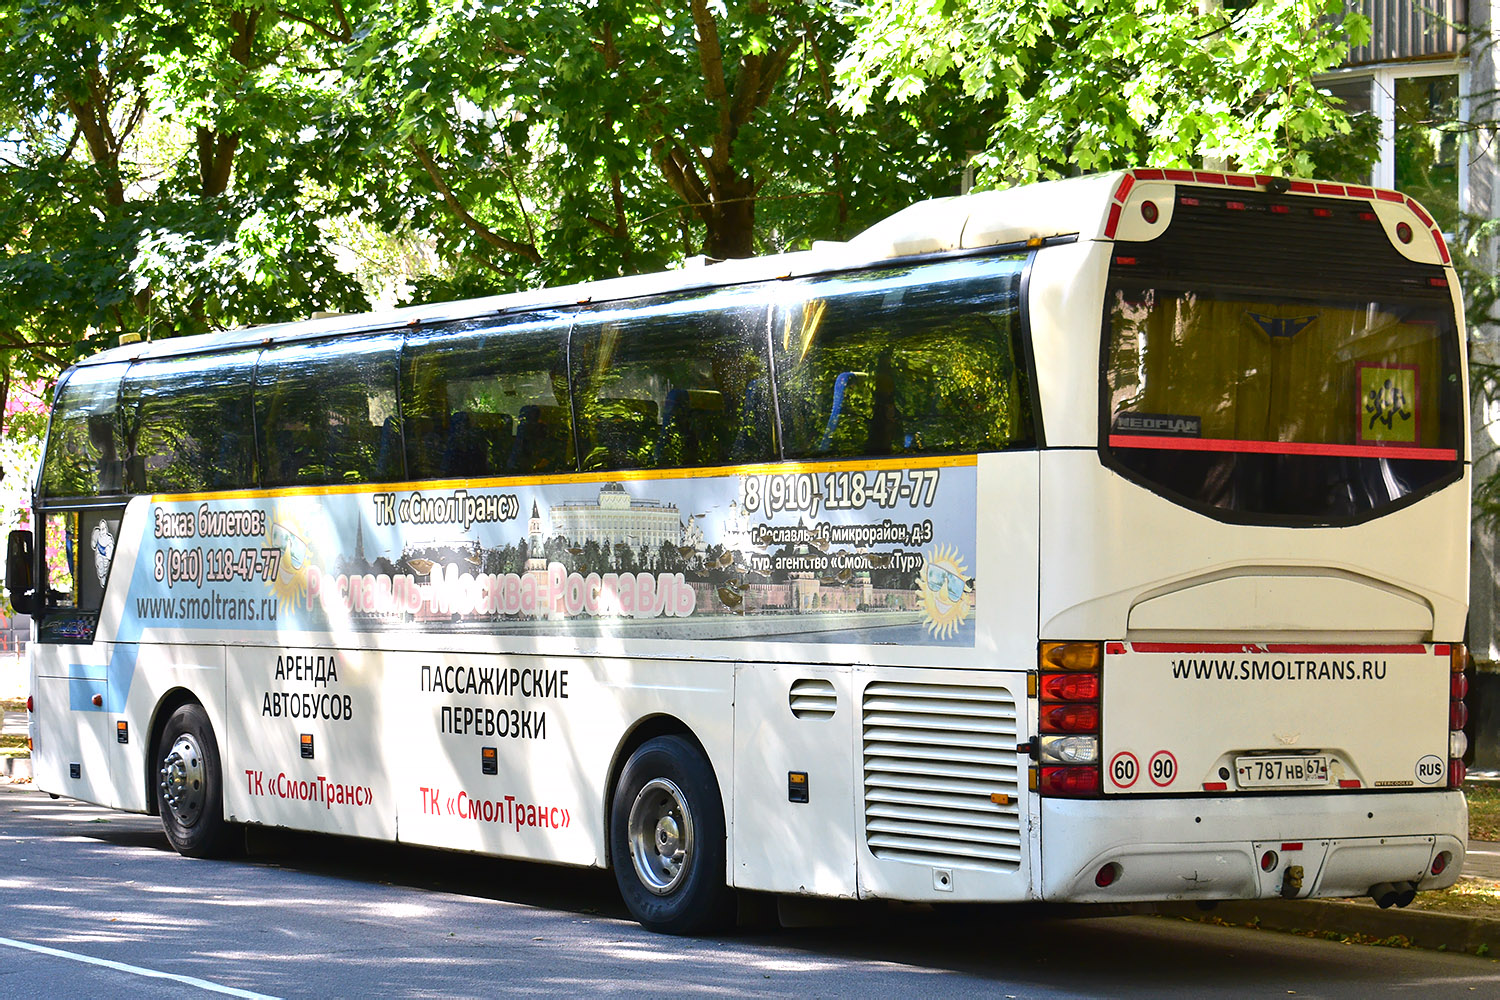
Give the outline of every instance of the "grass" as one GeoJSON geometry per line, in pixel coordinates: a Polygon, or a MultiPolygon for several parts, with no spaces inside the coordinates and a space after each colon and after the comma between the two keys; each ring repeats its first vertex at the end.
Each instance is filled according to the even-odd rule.
{"type": "Polygon", "coordinates": [[[0,748],[26,748],[26,734],[0,734],[0,748]]]}
{"type": "Polygon", "coordinates": [[[1469,831],[1470,839],[1490,841],[1500,841],[1500,783],[1480,782],[1468,782],[1464,789],[1468,801],[1469,813],[1469,831]]]}
{"type": "Polygon", "coordinates": [[[24,699],[0,699],[0,710],[9,711],[24,712],[26,708],[24,699]]]}

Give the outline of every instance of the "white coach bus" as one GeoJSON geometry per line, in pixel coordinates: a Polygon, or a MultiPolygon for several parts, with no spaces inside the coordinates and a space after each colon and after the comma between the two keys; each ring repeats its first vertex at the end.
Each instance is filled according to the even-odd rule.
{"type": "Polygon", "coordinates": [[[59,382],[30,532],[9,539],[8,588],[33,618],[31,733],[36,784],[54,794],[161,816],[171,844],[189,856],[223,853],[246,823],[614,870],[629,910],[651,929],[692,933],[725,920],[736,890],[869,900],[1102,902],[1372,896],[1386,906],[1455,881],[1467,848],[1463,772],[1469,460],[1461,303],[1442,234],[1419,205],[1394,191],[1231,174],[1142,169],[915,205],[844,245],[567,288],[119,347],[78,364],[59,382]]]}

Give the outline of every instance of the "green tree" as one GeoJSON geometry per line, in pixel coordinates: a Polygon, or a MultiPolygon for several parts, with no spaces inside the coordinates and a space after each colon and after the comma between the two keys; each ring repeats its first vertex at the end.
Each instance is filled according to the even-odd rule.
{"type": "Polygon", "coordinates": [[[357,25],[349,80],[372,117],[385,170],[380,173],[387,225],[412,224],[434,234],[453,270],[422,295],[458,294],[659,269],[696,253],[721,258],[802,246],[817,238],[844,238],[910,201],[955,190],[964,151],[979,134],[977,107],[954,110],[941,89],[906,108],[854,118],[834,105],[833,70],[853,36],[829,0],[594,0],[538,0],[499,7],[452,0],[445,4],[397,3],[357,25]]]}
{"type": "Polygon", "coordinates": [[[357,284],[342,272],[320,224],[324,218],[350,209],[348,156],[315,127],[335,112],[339,94],[324,72],[330,52],[324,36],[314,29],[295,3],[279,8],[236,0],[78,4],[56,0],[7,2],[0,11],[0,213],[0,339],[8,372],[44,376],[124,332],[146,332],[160,336],[301,316],[316,308],[358,308],[365,304],[357,284]]]}
{"type": "Polygon", "coordinates": [[[1340,65],[1351,47],[1368,39],[1368,22],[1339,0],[1242,0],[1206,10],[1195,0],[868,0],[852,15],[858,31],[849,55],[840,65],[843,105],[856,111],[882,99],[908,103],[937,83],[955,83],[967,97],[998,107],[978,162],[984,182],[1013,182],[1135,165],[1190,165],[1218,159],[1245,170],[1306,176],[1317,166],[1308,144],[1349,133],[1350,122],[1336,101],[1317,89],[1312,76],[1340,65]]]}

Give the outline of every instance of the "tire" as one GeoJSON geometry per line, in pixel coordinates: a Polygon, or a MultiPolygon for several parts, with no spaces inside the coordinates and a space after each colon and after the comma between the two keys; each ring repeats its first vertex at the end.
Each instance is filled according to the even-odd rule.
{"type": "Polygon", "coordinates": [[[725,823],[720,791],[711,766],[699,749],[682,736],[660,736],[645,743],[630,756],[616,786],[610,814],[610,852],[617,883],[628,910],[648,931],[684,935],[708,932],[726,926],[733,914],[734,895],[725,883],[726,865],[725,823]]]}
{"type": "Polygon", "coordinates": [[[206,712],[198,703],[181,705],[170,717],[157,744],[155,755],[158,805],[165,833],[173,848],[184,856],[199,858],[224,857],[232,852],[235,828],[223,819],[223,779],[217,743],[206,712]]]}

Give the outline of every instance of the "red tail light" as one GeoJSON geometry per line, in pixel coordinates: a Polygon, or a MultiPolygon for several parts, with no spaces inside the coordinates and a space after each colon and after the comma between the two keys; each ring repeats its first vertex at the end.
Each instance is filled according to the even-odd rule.
{"type": "Polygon", "coordinates": [[[1466,777],[1466,767],[1464,763],[1461,759],[1453,759],[1449,761],[1449,788],[1457,788],[1461,787],[1466,777]]]}
{"type": "Polygon", "coordinates": [[[34,707],[33,696],[28,695],[26,702],[26,709],[28,713],[34,712],[34,707]]]}
{"type": "Polygon", "coordinates": [[[1043,706],[1040,717],[1040,730],[1045,733],[1085,733],[1097,731],[1099,727],[1100,715],[1098,706],[1093,704],[1067,704],[1056,706],[1043,706]]]}
{"type": "Polygon", "coordinates": [[[1091,797],[1100,793],[1100,773],[1098,767],[1069,766],[1071,767],[1041,767],[1038,791],[1043,795],[1062,797],[1091,797]]]}
{"type": "Polygon", "coordinates": [[[1098,675],[1091,673],[1085,674],[1042,674],[1040,694],[1043,701],[1065,701],[1069,702],[1088,701],[1097,701],[1100,692],[1098,675]]]}

